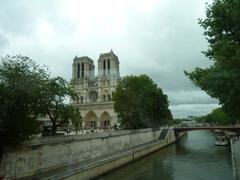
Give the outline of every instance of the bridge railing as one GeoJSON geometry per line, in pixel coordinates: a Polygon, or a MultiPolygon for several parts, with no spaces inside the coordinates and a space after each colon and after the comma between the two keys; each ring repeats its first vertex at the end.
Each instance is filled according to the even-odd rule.
{"type": "Polygon", "coordinates": [[[190,126],[175,126],[174,129],[177,130],[182,130],[186,129],[184,130],[190,129],[188,130],[195,129],[217,129],[215,130],[220,129],[220,130],[223,129],[239,129],[240,131],[240,125],[211,125],[201,126],[194,125],[190,126]]]}

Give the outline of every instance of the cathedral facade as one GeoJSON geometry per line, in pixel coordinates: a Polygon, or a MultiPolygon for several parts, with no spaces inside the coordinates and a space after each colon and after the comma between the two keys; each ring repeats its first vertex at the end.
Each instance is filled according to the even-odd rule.
{"type": "Polygon", "coordinates": [[[98,71],[96,76],[95,73],[95,66],[93,60],[87,56],[80,57],[76,57],[73,59],[72,70],[72,79],[71,81],[73,90],[76,92],[77,96],[76,100],[72,101],[73,106],[77,107],[80,111],[83,118],[82,127],[85,129],[108,129],[114,126],[117,122],[117,115],[114,110],[114,104],[112,100],[112,94],[115,90],[118,83],[120,79],[119,68],[119,61],[117,57],[112,50],[108,53],[100,54],[98,61],[98,71]]]}

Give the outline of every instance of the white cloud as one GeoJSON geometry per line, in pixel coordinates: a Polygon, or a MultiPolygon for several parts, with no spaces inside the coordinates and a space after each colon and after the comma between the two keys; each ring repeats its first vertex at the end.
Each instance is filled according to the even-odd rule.
{"type": "MultiPolygon", "coordinates": [[[[83,0],[41,0],[31,1],[29,0],[17,1],[10,0],[1,2],[0,11],[0,55],[21,53],[32,58],[40,64],[48,65],[50,70],[54,76],[59,75],[69,80],[71,77],[71,68],[72,60],[75,55],[82,56],[86,55],[97,61],[99,54],[113,49],[120,59],[120,67],[121,75],[134,74],[148,74],[169,96],[170,104],[207,103],[216,102],[189,82],[189,81],[184,75],[183,70],[191,71],[197,66],[208,66],[212,63],[207,60],[200,52],[208,47],[202,34],[202,30],[198,24],[196,19],[204,17],[205,11],[205,1],[167,0],[124,0],[120,1],[104,0],[91,0],[87,1],[83,0]]],[[[183,113],[187,114],[190,113],[186,108],[183,113]]]]}
{"type": "Polygon", "coordinates": [[[217,108],[220,106],[217,104],[183,104],[181,105],[174,105],[170,106],[170,109],[175,119],[176,118],[184,118],[188,116],[189,115],[196,116],[200,116],[205,115],[211,113],[213,109],[217,108]]]}
{"type": "Polygon", "coordinates": [[[199,90],[188,90],[182,91],[184,90],[180,90],[178,91],[168,91],[167,93],[170,103],[170,104],[174,105],[185,104],[209,104],[218,103],[217,99],[211,98],[203,91],[199,90]]]}

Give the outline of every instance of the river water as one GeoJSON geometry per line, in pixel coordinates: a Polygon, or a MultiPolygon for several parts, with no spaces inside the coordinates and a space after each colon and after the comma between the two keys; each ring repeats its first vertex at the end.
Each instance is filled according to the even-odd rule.
{"type": "Polygon", "coordinates": [[[215,139],[215,134],[211,131],[191,131],[177,143],[169,146],[163,149],[138,160],[106,174],[98,178],[100,180],[231,180],[232,178],[231,156],[231,152],[230,147],[222,147],[214,145],[215,139]]]}

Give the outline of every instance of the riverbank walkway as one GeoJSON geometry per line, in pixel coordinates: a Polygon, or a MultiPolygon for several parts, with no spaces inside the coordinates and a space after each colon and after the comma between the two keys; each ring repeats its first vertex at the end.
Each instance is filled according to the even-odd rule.
{"type": "Polygon", "coordinates": [[[233,170],[233,179],[236,180],[240,180],[240,137],[235,137],[231,139],[231,148],[232,154],[233,170]]]}

